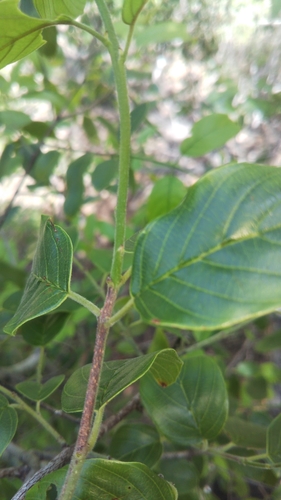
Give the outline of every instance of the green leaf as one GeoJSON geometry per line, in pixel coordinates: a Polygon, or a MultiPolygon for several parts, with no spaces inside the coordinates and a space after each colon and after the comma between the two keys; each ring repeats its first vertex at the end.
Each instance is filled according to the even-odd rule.
{"type": "Polygon", "coordinates": [[[258,352],[263,353],[267,353],[273,350],[280,349],[281,347],[281,330],[279,330],[270,335],[265,336],[264,338],[257,342],[255,346],[255,350],[258,352]]]}
{"type": "Polygon", "coordinates": [[[203,118],[194,125],[192,129],[192,136],[184,140],[181,145],[181,153],[188,156],[195,157],[200,157],[213,150],[221,147],[230,139],[236,135],[241,129],[240,125],[231,121],[226,114],[213,114],[203,118]]]}
{"type": "Polygon", "coordinates": [[[154,24],[150,26],[144,26],[140,32],[135,35],[135,39],[138,46],[144,46],[148,45],[152,43],[162,43],[169,42],[176,39],[180,39],[184,41],[190,41],[191,37],[187,30],[187,26],[186,23],[179,23],[172,21],[166,21],[160,23],[154,24]]]}
{"type": "Polygon", "coordinates": [[[123,22],[129,25],[133,24],[136,20],[140,12],[144,6],[147,1],[148,0],[124,0],[123,2],[122,15],[123,22]]]}
{"type": "Polygon", "coordinates": [[[65,377],[64,375],[60,375],[53,377],[43,384],[33,381],[25,381],[20,383],[16,385],[16,389],[24,396],[33,401],[41,401],[46,399],[60,386],[63,381],[65,377]]]}
{"type": "Polygon", "coordinates": [[[188,190],[186,198],[180,206],[167,215],[149,224],[138,238],[135,249],[131,285],[131,292],[135,299],[135,305],[145,322],[198,330],[217,330],[273,311],[281,305],[280,255],[281,233],[281,170],[274,167],[244,164],[220,167],[207,174],[188,190]]]}
{"type": "Polygon", "coordinates": [[[11,441],[16,431],[18,422],[17,414],[14,408],[10,407],[8,400],[4,396],[0,394],[0,457],[4,451],[11,441]]]}
{"type": "Polygon", "coordinates": [[[110,446],[109,451],[110,456],[125,462],[140,462],[145,464],[149,467],[152,467],[159,459],[162,453],[162,445],[160,441],[159,435],[153,427],[143,424],[133,424],[123,425],[119,427],[113,436],[110,446]]]}
{"type": "Polygon", "coordinates": [[[117,176],[118,168],[118,159],[111,159],[101,163],[97,165],[92,175],[92,183],[96,190],[100,191],[107,188],[115,177],[117,176]]]}
{"type": "MultiPolygon", "coordinates": [[[[26,114],[20,111],[10,110],[0,111],[0,124],[5,126],[8,131],[10,131],[19,130],[28,125],[31,123],[31,118],[26,114]]],[[[1,11],[1,3],[0,5],[0,13],[1,11]]],[[[0,20],[0,26],[1,24],[1,18],[0,20]]],[[[0,42],[0,48],[1,46],[1,40],[0,42]]]]}
{"type": "Polygon", "coordinates": [[[72,217],[76,215],[79,210],[81,205],[83,201],[84,190],[84,186],[83,177],[93,159],[93,155],[91,153],[87,153],[75,160],[69,165],[66,177],[67,186],[66,197],[64,205],[64,212],[68,217],[72,217]]]}
{"type": "Polygon", "coordinates": [[[48,313],[57,308],[67,298],[70,287],[71,272],[72,266],[72,244],[70,239],[66,232],[58,226],[54,225],[48,216],[41,216],[41,224],[39,237],[30,275],[25,288],[23,296],[18,309],[14,316],[7,324],[4,329],[5,332],[13,335],[19,327],[28,321],[48,313]]]}
{"type": "Polygon", "coordinates": [[[229,436],[232,442],[238,446],[245,447],[245,448],[264,449],[266,446],[266,427],[243,420],[237,417],[229,417],[225,425],[224,430],[229,436]]]}
{"type": "MultiPolygon", "coordinates": [[[[78,500],[147,500],[178,500],[177,492],[174,486],[163,479],[149,469],[146,465],[138,463],[125,463],[112,460],[94,459],[90,459],[85,462],[73,497],[78,500]]],[[[26,500],[46,500],[46,494],[47,490],[51,484],[55,484],[59,494],[62,487],[66,471],[66,467],[50,474],[38,483],[36,483],[26,495],[26,500]]]]}
{"type": "Polygon", "coordinates": [[[146,409],[159,431],[167,438],[174,443],[182,446],[199,445],[205,440],[212,440],[219,434],[225,423],[228,411],[228,399],[224,380],[220,370],[213,360],[204,356],[198,356],[186,360],[177,381],[169,387],[163,388],[153,380],[150,374],[146,375],[141,381],[140,386],[141,399],[146,409]]]}
{"type": "Polygon", "coordinates": [[[57,165],[61,154],[57,151],[50,151],[44,154],[42,152],[37,159],[32,170],[31,174],[34,179],[41,184],[45,185],[49,185],[49,178],[53,171],[57,165]]]}
{"type": "Polygon", "coordinates": [[[44,346],[48,344],[61,330],[65,326],[66,321],[69,317],[69,313],[65,312],[57,312],[53,314],[44,315],[34,319],[25,324],[20,327],[20,333],[23,337],[25,341],[32,345],[37,346],[44,346]]]}
{"type": "Polygon", "coordinates": [[[281,463],[281,414],[280,414],[272,421],[267,430],[267,452],[268,456],[273,463],[281,463]]]}
{"type": "Polygon", "coordinates": [[[65,15],[70,17],[75,18],[82,14],[85,8],[86,0],[33,0],[35,6],[40,16],[43,18],[55,19],[60,16],[65,15]]]}
{"type": "Polygon", "coordinates": [[[177,206],[183,199],[186,194],[187,190],[183,184],[177,177],[173,176],[166,176],[156,182],[148,199],[147,204],[147,213],[148,221],[150,221],[169,212],[177,206]]]}
{"type": "Polygon", "coordinates": [[[18,0],[2,0],[0,3],[0,31],[1,35],[0,44],[0,69],[11,63],[21,59],[35,50],[42,46],[45,42],[42,37],[41,30],[51,24],[49,21],[36,19],[26,15],[18,9],[18,0]]]}
{"type": "Polygon", "coordinates": [[[151,109],[155,107],[156,103],[155,101],[151,101],[149,102],[145,102],[138,105],[132,110],[131,115],[131,133],[133,133],[138,129],[145,119],[148,113],[151,109]]]}
{"type": "MultiPolygon", "coordinates": [[[[198,471],[194,465],[186,460],[182,459],[170,460],[172,459],[161,460],[159,468],[165,479],[173,483],[177,489],[180,499],[182,498],[181,495],[187,495],[192,490],[198,486],[199,480],[199,475],[198,471]]],[[[184,496],[183,499],[186,500],[193,500],[193,497],[188,496],[184,496]]],[[[199,500],[197,496],[196,498],[199,500]]]]}
{"type": "MultiPolygon", "coordinates": [[[[166,386],[172,384],[176,379],[181,369],[182,363],[173,349],[165,349],[165,350],[131,359],[106,362],[103,367],[96,406],[97,410],[104,406],[126,388],[141,378],[146,372],[150,370],[157,383],[166,386]]],[[[74,372],[65,385],[62,396],[62,407],[65,412],[78,412],[83,410],[85,396],[91,365],[86,365],[74,372]]]]}

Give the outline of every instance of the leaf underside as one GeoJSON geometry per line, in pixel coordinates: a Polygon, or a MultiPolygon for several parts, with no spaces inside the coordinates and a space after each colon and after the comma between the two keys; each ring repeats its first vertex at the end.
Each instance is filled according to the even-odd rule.
{"type": "Polygon", "coordinates": [[[144,321],[161,325],[211,330],[230,326],[241,321],[257,317],[274,310],[281,305],[281,274],[280,267],[281,245],[281,174],[280,168],[246,164],[238,164],[219,168],[206,175],[188,190],[187,196],[181,205],[173,211],[148,225],[138,238],[136,245],[132,275],[131,290],[136,306],[144,321]]]}

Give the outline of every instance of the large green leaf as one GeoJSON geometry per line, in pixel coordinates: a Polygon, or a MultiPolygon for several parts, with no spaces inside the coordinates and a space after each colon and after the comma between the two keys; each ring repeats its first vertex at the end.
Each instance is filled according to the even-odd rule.
{"type": "MultiPolygon", "coordinates": [[[[73,497],[77,500],[135,500],[178,500],[177,492],[174,486],[163,479],[149,469],[146,465],[138,463],[125,463],[112,460],[94,459],[90,459],[85,462],[73,497]]],[[[60,493],[66,472],[66,467],[50,474],[38,483],[37,482],[26,495],[26,500],[46,500],[46,492],[50,485],[54,484],[60,493]]]]}
{"type": "Polygon", "coordinates": [[[172,212],[149,224],[138,238],[135,249],[131,286],[131,292],[135,299],[135,304],[144,320],[151,323],[195,329],[212,330],[224,327],[271,312],[281,305],[281,274],[280,270],[281,242],[281,172],[279,168],[258,165],[238,164],[219,168],[207,174],[188,190],[187,196],[181,205],[172,212]]]}
{"type": "Polygon", "coordinates": [[[194,125],[192,129],[192,136],[184,140],[181,145],[181,153],[188,156],[194,157],[198,157],[223,146],[228,140],[238,134],[241,129],[240,125],[231,121],[226,114],[213,114],[203,118],[194,125]]]}
{"type": "MultiPolygon", "coordinates": [[[[167,386],[173,383],[178,376],[181,369],[182,363],[173,349],[165,349],[165,350],[126,360],[113,361],[104,363],[101,379],[96,407],[98,409],[104,406],[127,387],[135,382],[143,376],[146,372],[150,370],[157,383],[163,386],[167,386]]],[[[65,385],[62,396],[62,407],[65,412],[79,412],[83,410],[85,396],[91,365],[86,365],[74,372],[65,385]]]]}
{"type": "Polygon", "coordinates": [[[18,0],[2,0],[0,3],[0,31],[1,35],[0,40],[0,69],[7,65],[20,59],[37,49],[45,43],[41,34],[42,29],[50,25],[50,21],[35,19],[23,14],[18,8],[18,0]]]}
{"type": "Polygon", "coordinates": [[[16,431],[18,421],[17,414],[14,408],[10,407],[8,400],[4,396],[0,394],[0,457],[3,452],[9,444],[13,437],[16,431]]]}
{"type": "Polygon", "coordinates": [[[54,225],[48,216],[41,216],[41,222],[40,233],[30,275],[26,285],[22,299],[14,317],[9,321],[5,327],[4,331],[9,334],[14,334],[19,327],[28,321],[56,309],[67,298],[70,287],[71,272],[72,266],[72,244],[70,239],[66,232],[58,226],[54,225]]]}
{"type": "Polygon", "coordinates": [[[272,421],[267,430],[267,452],[268,456],[272,462],[280,464],[281,460],[281,414],[280,414],[272,421]]]}
{"type": "Polygon", "coordinates": [[[64,375],[60,375],[53,377],[43,384],[33,381],[24,381],[16,385],[16,389],[23,395],[29,399],[33,401],[42,401],[46,399],[60,386],[63,381],[65,377],[64,375]]]}
{"type": "Polygon", "coordinates": [[[109,451],[110,456],[126,462],[138,462],[145,463],[148,467],[152,467],[159,459],[162,453],[162,446],[159,435],[154,427],[143,424],[134,424],[123,425],[119,427],[113,436],[110,446],[109,451]]]}
{"type": "Polygon", "coordinates": [[[155,382],[149,373],[141,380],[140,387],[141,399],[148,413],[161,433],[173,442],[181,446],[198,445],[205,440],[213,440],[224,426],[228,411],[228,399],[224,380],[220,370],[213,360],[204,356],[198,356],[186,360],[177,381],[168,388],[164,388],[155,382]]]}
{"type": "Polygon", "coordinates": [[[54,19],[62,15],[69,16],[75,18],[82,14],[85,8],[86,0],[33,0],[35,6],[39,14],[43,18],[54,19]]]}

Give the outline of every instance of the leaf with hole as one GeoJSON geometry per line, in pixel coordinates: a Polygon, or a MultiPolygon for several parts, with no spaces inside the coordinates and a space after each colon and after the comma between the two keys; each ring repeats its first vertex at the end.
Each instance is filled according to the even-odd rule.
{"type": "Polygon", "coordinates": [[[139,236],[136,244],[132,271],[131,292],[135,300],[135,305],[144,321],[154,324],[188,328],[196,330],[214,330],[227,327],[246,320],[258,317],[273,311],[281,305],[280,255],[281,235],[281,169],[273,167],[245,164],[237,164],[216,169],[207,174],[187,191],[187,196],[180,206],[173,211],[149,224],[139,236]]]}
{"type": "Polygon", "coordinates": [[[16,386],[17,391],[21,393],[24,396],[33,401],[42,401],[46,399],[60,386],[63,381],[65,377],[64,375],[59,375],[54,377],[53,377],[43,384],[33,381],[25,381],[18,384],[16,386]]]}
{"type": "MultiPolygon", "coordinates": [[[[147,371],[151,371],[153,378],[158,381],[155,383],[165,386],[172,384],[178,376],[182,366],[182,362],[173,349],[165,349],[165,350],[126,360],[111,361],[104,363],[96,406],[97,409],[100,409],[129,386],[141,378],[147,371]]],[[[83,408],[86,391],[91,365],[86,365],[74,372],[65,385],[62,396],[62,407],[65,412],[80,412],[83,408]]]]}
{"type": "Polygon", "coordinates": [[[203,156],[207,153],[223,146],[228,140],[237,135],[241,129],[240,125],[230,120],[227,115],[221,114],[213,114],[203,118],[196,123],[195,124],[192,129],[192,136],[184,140],[181,145],[181,153],[188,156],[195,157],[203,156]]]}
{"type": "Polygon", "coordinates": [[[72,244],[70,239],[66,232],[58,226],[53,224],[48,216],[42,216],[39,238],[33,261],[31,272],[29,277],[19,306],[13,318],[7,324],[4,329],[5,332],[13,335],[19,327],[28,321],[48,313],[57,308],[68,296],[70,288],[70,284],[72,264],[72,244]]]}
{"type": "Polygon", "coordinates": [[[174,443],[181,446],[200,445],[205,440],[214,440],[224,426],[228,412],[228,401],[225,383],[220,370],[213,360],[204,356],[198,356],[186,360],[177,381],[169,387],[165,388],[156,383],[150,373],[141,379],[140,387],[141,399],[148,413],[161,434],[174,443]]]}
{"type": "MultiPolygon", "coordinates": [[[[85,462],[74,494],[75,500],[130,500],[177,500],[178,496],[175,487],[169,483],[152,471],[146,465],[139,463],[125,463],[113,460],[95,459],[90,459],[85,462]]],[[[64,468],[52,473],[48,475],[38,483],[37,482],[26,495],[26,500],[45,500],[47,491],[50,485],[54,484],[57,488],[58,493],[60,493],[66,472],[65,466],[64,468]]]]}
{"type": "Polygon", "coordinates": [[[4,451],[7,447],[13,438],[17,428],[18,421],[17,414],[14,408],[10,407],[8,400],[4,396],[0,394],[0,457],[4,451]]]}

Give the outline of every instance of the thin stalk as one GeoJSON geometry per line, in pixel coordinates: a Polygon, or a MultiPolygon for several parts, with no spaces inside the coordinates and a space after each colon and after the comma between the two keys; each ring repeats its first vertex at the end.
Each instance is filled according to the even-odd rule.
{"type": "Polygon", "coordinates": [[[101,410],[96,410],[94,419],[94,423],[92,429],[89,439],[89,449],[91,450],[93,449],[100,434],[100,431],[102,423],[104,411],[104,408],[99,409],[101,410]]]}
{"type": "Polygon", "coordinates": [[[196,343],[184,349],[182,352],[178,353],[180,355],[191,352],[195,350],[200,349],[204,347],[206,347],[227,337],[232,333],[236,331],[249,323],[249,321],[244,322],[226,329],[221,331],[202,341],[196,343]]]}
{"type": "Polygon", "coordinates": [[[132,297],[122,308],[117,311],[117,313],[110,317],[106,323],[106,325],[109,329],[112,326],[124,316],[132,307],[134,303],[134,299],[132,297]]]}
{"type": "Polygon", "coordinates": [[[36,412],[15,393],[2,386],[0,386],[0,392],[1,392],[6,395],[17,403],[19,408],[27,412],[44,427],[46,431],[53,436],[59,443],[61,445],[66,445],[66,443],[63,437],[43,418],[41,414],[36,412]]]}
{"type": "Polygon", "coordinates": [[[88,300],[84,297],[70,290],[69,293],[69,298],[70,298],[83,306],[87,309],[94,315],[98,318],[101,313],[101,310],[94,304],[90,301],[88,300]]]}
{"type": "Polygon", "coordinates": [[[130,25],[129,32],[127,38],[126,43],[122,57],[123,62],[125,63],[128,53],[131,42],[134,29],[134,24],[136,23],[134,23],[130,25]]]}
{"type": "Polygon", "coordinates": [[[88,279],[91,283],[102,298],[105,298],[105,294],[103,289],[97,282],[93,277],[84,267],[76,257],[75,258],[74,256],[73,261],[75,264],[88,279]]]}
{"type": "MultiPolygon", "coordinates": [[[[45,350],[44,346],[41,346],[40,349],[40,354],[36,372],[36,381],[39,383],[41,383],[42,379],[42,375],[43,369],[44,364],[45,350]]],[[[36,404],[36,412],[39,413],[40,413],[40,401],[37,401],[36,404]]]]}
{"type": "Polygon", "coordinates": [[[68,18],[70,19],[64,22],[60,20],[58,24],[66,24],[74,26],[83,30],[87,32],[97,39],[107,48],[108,48],[109,43],[108,39],[95,30],[89,26],[83,23],[78,22],[71,18],[68,18]]]}
{"type": "Polygon", "coordinates": [[[104,306],[98,319],[98,324],[92,365],[89,377],[84,407],[77,439],[71,461],[66,478],[58,500],[71,500],[85,460],[90,449],[89,441],[92,424],[92,420],[98,391],[102,368],[107,337],[109,330],[106,324],[112,312],[116,298],[116,291],[110,282],[104,306]]]}
{"type": "Polygon", "coordinates": [[[119,288],[125,284],[130,277],[132,273],[132,266],[130,266],[126,272],[122,275],[119,285],[119,288]]]}

